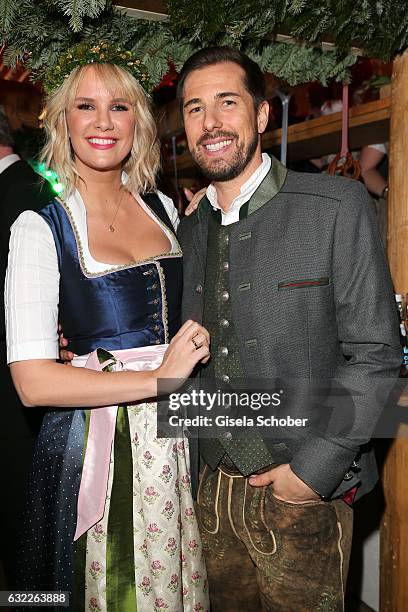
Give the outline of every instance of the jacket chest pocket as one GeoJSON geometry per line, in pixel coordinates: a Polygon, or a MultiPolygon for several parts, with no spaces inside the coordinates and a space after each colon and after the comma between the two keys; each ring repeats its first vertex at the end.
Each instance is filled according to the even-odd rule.
{"type": "Polygon", "coordinates": [[[278,291],[283,291],[309,288],[326,286],[330,284],[330,280],[329,277],[320,277],[316,278],[290,279],[282,281],[278,283],[278,291]]]}

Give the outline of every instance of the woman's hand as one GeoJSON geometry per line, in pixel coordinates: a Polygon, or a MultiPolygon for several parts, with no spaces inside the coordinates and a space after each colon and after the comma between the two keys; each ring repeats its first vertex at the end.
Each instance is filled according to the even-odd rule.
{"type": "Polygon", "coordinates": [[[176,335],[172,339],[164,356],[162,364],[155,371],[155,376],[159,379],[173,379],[177,380],[177,388],[183,384],[198,363],[207,363],[210,357],[210,339],[208,331],[204,327],[189,319],[180,329],[176,335]]]}
{"type": "Polygon", "coordinates": [[[184,187],[184,192],[189,203],[185,211],[185,215],[188,216],[192,214],[198,207],[199,203],[206,193],[206,188],[203,188],[194,194],[190,189],[184,187]]]}

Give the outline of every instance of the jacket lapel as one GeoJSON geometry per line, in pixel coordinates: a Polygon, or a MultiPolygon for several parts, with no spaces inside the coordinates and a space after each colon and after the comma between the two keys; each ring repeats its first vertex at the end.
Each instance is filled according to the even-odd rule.
{"type": "Polygon", "coordinates": [[[250,215],[256,211],[276,196],[280,191],[286,179],[287,173],[287,168],[280,163],[275,157],[271,156],[271,166],[270,170],[249,201],[247,214],[250,215]]]}
{"type": "Polygon", "coordinates": [[[205,195],[204,198],[200,201],[198,209],[194,219],[194,225],[192,229],[192,235],[193,247],[195,251],[197,259],[203,272],[205,271],[207,250],[208,230],[208,223],[210,211],[210,203],[205,195]]]}

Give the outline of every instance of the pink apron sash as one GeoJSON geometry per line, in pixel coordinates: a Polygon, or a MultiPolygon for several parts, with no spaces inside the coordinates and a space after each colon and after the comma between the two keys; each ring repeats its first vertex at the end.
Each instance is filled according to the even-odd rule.
{"type": "MultiPolygon", "coordinates": [[[[77,510],[77,522],[74,542],[103,517],[107,490],[111,452],[114,438],[118,405],[91,409],[89,428],[78,499],[77,510]]],[[[100,363],[98,358],[97,349],[90,354],[84,367],[99,371],[112,363],[114,371],[130,370],[137,371],[142,371],[155,369],[161,364],[167,345],[150,346],[126,350],[109,351],[116,359],[100,363]]]]}

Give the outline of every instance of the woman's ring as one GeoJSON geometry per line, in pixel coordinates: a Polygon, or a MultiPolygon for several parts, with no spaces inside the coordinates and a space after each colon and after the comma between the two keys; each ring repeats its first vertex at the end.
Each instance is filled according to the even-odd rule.
{"type": "Polygon", "coordinates": [[[194,337],[192,337],[191,340],[192,341],[194,345],[196,350],[200,348],[200,347],[196,342],[194,339],[194,337]]]}

